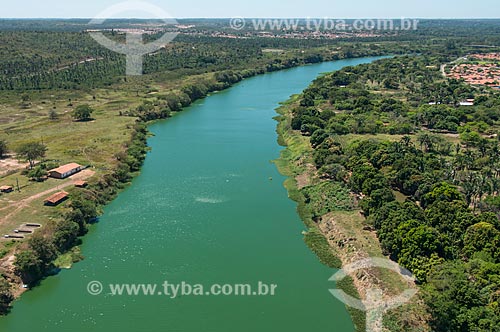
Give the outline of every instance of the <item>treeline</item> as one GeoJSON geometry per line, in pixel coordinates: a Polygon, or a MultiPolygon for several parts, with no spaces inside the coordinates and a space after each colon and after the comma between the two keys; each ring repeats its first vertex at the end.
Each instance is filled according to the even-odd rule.
{"type": "Polygon", "coordinates": [[[177,92],[173,92],[166,94],[156,95],[154,99],[144,101],[143,103],[134,109],[125,112],[121,112],[122,115],[137,117],[142,121],[149,121],[168,118],[174,112],[178,112],[190,105],[194,102],[207,96],[209,93],[226,89],[234,84],[239,82],[245,78],[266,72],[263,70],[257,70],[249,69],[242,71],[228,71],[218,72],[214,74],[212,79],[201,80],[193,84],[186,85],[177,92]]]}
{"type": "MultiPolygon", "coordinates": [[[[106,86],[124,79],[125,71],[125,57],[108,50],[92,39],[89,34],[81,32],[0,32],[0,40],[6,47],[0,53],[0,90],[18,90],[71,89],[92,88],[106,86]]],[[[285,62],[288,55],[269,55],[262,52],[267,44],[253,39],[236,40],[225,38],[199,37],[199,38],[184,36],[150,56],[144,56],[144,74],[150,74],[168,71],[188,71],[191,75],[224,70],[231,68],[248,68],[251,62],[253,67],[264,66],[275,58],[283,58],[285,62]]],[[[292,42],[285,42],[283,46],[287,49],[292,48],[292,42]]],[[[109,33],[108,38],[120,39],[120,37],[109,33]]],[[[148,35],[146,42],[157,37],[148,35]]],[[[280,66],[274,66],[277,71],[280,66]]]]}
{"type": "MultiPolygon", "coordinates": [[[[376,230],[384,252],[400,264],[413,272],[424,290],[428,306],[432,314],[432,325],[435,331],[495,331],[500,329],[499,293],[500,289],[500,203],[500,172],[499,141],[496,134],[500,124],[499,93],[485,89],[474,89],[462,82],[445,80],[439,73],[440,63],[436,55],[387,59],[372,64],[349,68],[321,77],[303,93],[298,104],[293,110],[292,128],[309,137],[314,150],[314,162],[319,174],[329,186],[346,187],[360,198],[358,204],[367,218],[367,226],[376,230]],[[354,138],[352,134],[399,134],[401,138],[384,139],[354,138]],[[475,98],[475,106],[461,107],[459,101],[468,98],[475,98]]],[[[313,217],[318,221],[326,210],[313,217]]]]}
{"type": "MultiPolygon", "coordinates": [[[[391,53],[398,54],[419,52],[420,47],[412,44],[399,45],[366,43],[342,43],[335,41],[300,40],[272,38],[253,38],[237,39],[206,36],[193,36],[181,35],[166,47],[144,58],[144,74],[172,72],[189,72],[190,75],[221,71],[229,69],[244,70],[250,66],[254,68],[265,67],[269,71],[292,67],[301,63],[316,63],[321,61],[391,53]],[[280,52],[265,52],[266,49],[277,50],[280,52]]],[[[102,87],[125,80],[125,56],[113,52],[101,46],[85,32],[57,32],[23,31],[16,32],[0,31],[0,41],[5,47],[0,50],[0,90],[11,90],[78,89],[102,87]]],[[[124,36],[116,33],[108,33],[107,38],[122,40],[124,36]]],[[[145,42],[157,39],[158,35],[147,35],[145,42]]]]}

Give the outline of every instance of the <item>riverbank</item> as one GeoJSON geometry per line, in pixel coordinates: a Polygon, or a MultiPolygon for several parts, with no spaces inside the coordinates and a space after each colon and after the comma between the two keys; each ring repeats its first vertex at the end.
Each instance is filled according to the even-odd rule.
{"type": "MultiPolygon", "coordinates": [[[[365,220],[353,194],[350,194],[354,205],[349,208],[341,207],[325,214],[318,213],[310,194],[315,192],[321,196],[322,186],[326,183],[319,175],[314,165],[313,156],[313,150],[309,138],[292,129],[292,108],[298,104],[300,96],[294,96],[277,110],[279,144],[285,147],[279,159],[275,161],[280,172],[288,178],[284,184],[289,193],[290,198],[297,202],[299,214],[308,229],[304,236],[304,240],[311,250],[316,253],[321,262],[330,267],[339,268],[363,259],[372,257],[385,258],[375,232],[370,228],[366,227],[365,220]]],[[[376,288],[382,289],[387,296],[400,294],[404,290],[410,288],[417,289],[416,285],[408,282],[399,275],[385,270],[373,268],[352,274],[337,286],[348,294],[355,297],[365,299],[367,290],[376,288]]],[[[426,324],[427,318],[421,297],[416,297],[411,303],[388,313],[384,319],[384,325],[391,331],[419,331],[428,331],[426,324]]],[[[357,331],[365,331],[365,313],[348,307],[357,331]]]]}

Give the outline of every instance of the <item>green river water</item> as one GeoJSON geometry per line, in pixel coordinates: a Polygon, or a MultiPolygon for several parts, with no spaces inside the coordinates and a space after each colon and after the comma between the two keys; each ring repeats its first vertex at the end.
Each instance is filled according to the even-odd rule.
{"type": "Polygon", "coordinates": [[[279,157],[274,109],[291,95],[302,91],[321,73],[372,61],[377,58],[361,58],[306,66],[250,78],[225,91],[211,95],[172,118],[152,125],[149,129],[156,135],[148,141],[152,149],[140,174],[129,188],[105,208],[104,215],[85,238],[82,251],[86,259],[73,267],[43,281],[40,286],[25,294],[17,301],[11,314],[0,319],[0,332],[92,332],[150,332],[255,332],[259,331],[298,332],[353,332],[353,326],[345,306],[333,298],[327,290],[335,286],[328,280],[334,271],[322,265],[303,242],[304,225],[296,213],[296,204],[289,199],[283,185],[285,179],[270,161],[279,157]],[[90,281],[100,281],[103,285],[125,283],[148,283],[161,285],[164,281],[203,284],[208,288],[213,284],[255,284],[259,281],[278,285],[275,296],[184,296],[173,299],[166,296],[110,296],[108,287],[99,297],[88,294],[87,286],[90,281]]]}

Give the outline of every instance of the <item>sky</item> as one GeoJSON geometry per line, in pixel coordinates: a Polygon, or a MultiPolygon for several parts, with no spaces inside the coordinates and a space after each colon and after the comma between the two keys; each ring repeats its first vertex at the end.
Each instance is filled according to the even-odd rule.
{"type": "MultiPolygon", "coordinates": [[[[303,18],[307,17],[324,18],[461,18],[500,18],[500,5],[498,0],[408,0],[297,0],[192,0],[138,0],[155,5],[161,8],[172,17],[181,18],[219,18],[242,17],[273,17],[277,18],[286,17],[303,18]]],[[[123,0],[29,0],[5,1],[0,7],[0,17],[5,18],[91,18],[95,17],[109,6],[124,2],[123,0]]],[[[117,17],[151,18],[155,16],[148,13],[133,12],[113,16],[117,17]]]]}

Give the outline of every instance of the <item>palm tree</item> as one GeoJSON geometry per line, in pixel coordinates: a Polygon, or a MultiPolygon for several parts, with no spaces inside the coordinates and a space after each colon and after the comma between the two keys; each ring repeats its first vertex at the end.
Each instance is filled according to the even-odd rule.
{"type": "Polygon", "coordinates": [[[411,139],[411,137],[407,135],[406,135],[402,137],[401,142],[406,148],[407,146],[407,148],[412,146],[413,145],[411,139]]]}
{"type": "Polygon", "coordinates": [[[425,151],[428,152],[429,148],[429,146],[431,143],[430,137],[428,133],[420,133],[417,138],[417,140],[420,145],[420,149],[424,149],[425,147],[425,151]]]}

